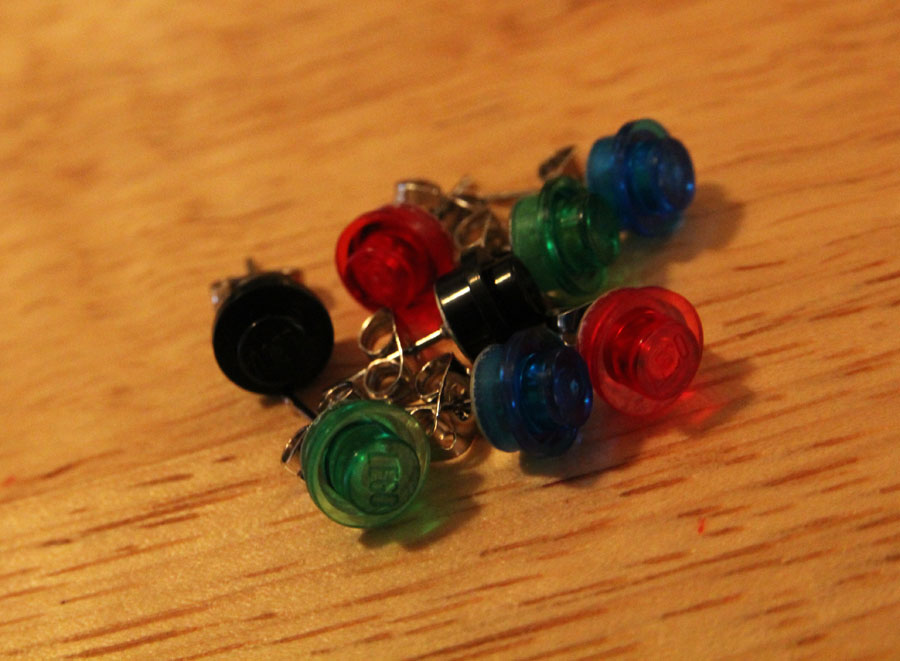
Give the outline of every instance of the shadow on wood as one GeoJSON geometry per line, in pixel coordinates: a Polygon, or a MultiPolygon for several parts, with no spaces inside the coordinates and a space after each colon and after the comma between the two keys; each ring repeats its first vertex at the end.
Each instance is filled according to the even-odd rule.
{"type": "Polygon", "coordinates": [[[368,530],[361,535],[360,540],[367,547],[378,547],[390,542],[397,542],[410,551],[422,548],[457,530],[476,514],[481,506],[473,500],[473,494],[483,482],[483,477],[474,470],[484,461],[490,452],[488,444],[479,437],[469,451],[460,458],[447,462],[432,464],[422,493],[418,501],[403,518],[401,522],[388,527],[368,530]]]}
{"type": "Polygon", "coordinates": [[[753,400],[755,394],[744,385],[745,378],[754,370],[748,358],[725,362],[713,352],[706,350],[700,371],[691,390],[685,392],[673,406],[652,417],[640,418],[629,417],[612,410],[599,398],[595,400],[591,423],[584,431],[580,440],[567,452],[560,457],[548,458],[537,458],[522,454],[519,459],[524,473],[553,476],[572,486],[589,486],[604,472],[626,466],[640,459],[642,446],[651,438],[665,436],[677,431],[691,439],[730,419],[753,400]]]}
{"type": "Polygon", "coordinates": [[[655,285],[664,286],[666,270],[669,264],[689,261],[704,251],[721,249],[732,241],[744,216],[744,203],[730,198],[725,188],[716,183],[698,185],[695,199],[683,219],[680,227],[669,237],[645,237],[628,235],[623,242],[621,253],[609,270],[609,288],[655,285]]]}

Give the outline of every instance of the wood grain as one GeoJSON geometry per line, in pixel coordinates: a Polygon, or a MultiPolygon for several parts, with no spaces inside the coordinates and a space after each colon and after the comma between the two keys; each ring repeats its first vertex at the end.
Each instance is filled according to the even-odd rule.
{"type": "Polygon", "coordinates": [[[650,1],[344,3],[231,0],[223,3],[96,0],[90,3],[12,2],[0,4],[0,247],[3,251],[0,297],[0,653],[27,658],[555,658],[898,658],[900,644],[900,453],[898,443],[900,379],[900,7],[896,2],[650,1]],[[695,301],[705,324],[707,349],[694,392],[661,421],[632,421],[598,409],[579,448],[557,461],[532,461],[480,447],[458,465],[436,468],[418,511],[393,528],[362,533],[330,524],[278,464],[281,446],[301,421],[238,390],[219,375],[209,348],[208,282],[238,271],[249,253],[268,266],[298,266],[332,311],[339,343],[320,388],[362,363],[352,343],[363,314],[340,288],[331,260],[337,233],[352,217],[387,200],[394,179],[422,175],[449,185],[466,172],[490,189],[531,185],[536,163],[559,145],[575,142],[583,154],[595,138],[640,115],[658,117],[689,145],[698,171],[698,195],[681,233],[666,244],[627,245],[615,282],[665,285],[695,301]]]}

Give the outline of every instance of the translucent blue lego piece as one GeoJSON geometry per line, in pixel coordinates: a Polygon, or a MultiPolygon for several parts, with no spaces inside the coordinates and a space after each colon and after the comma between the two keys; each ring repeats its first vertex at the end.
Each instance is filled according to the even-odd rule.
{"type": "Polygon", "coordinates": [[[498,449],[510,452],[520,450],[529,454],[551,456],[560,454],[571,446],[590,414],[593,394],[587,366],[578,352],[564,345],[560,338],[542,326],[515,333],[506,344],[490,346],[481,353],[473,365],[471,391],[476,420],[484,436],[498,449]]]}
{"type": "Polygon", "coordinates": [[[692,201],[695,190],[694,170],[689,153],[681,142],[670,136],[662,125],[652,119],[642,119],[625,124],[614,136],[604,137],[595,142],[588,156],[586,177],[588,189],[593,193],[604,197],[615,209],[623,228],[643,236],[658,236],[670,234],[677,225],[682,213],[692,201]]]}

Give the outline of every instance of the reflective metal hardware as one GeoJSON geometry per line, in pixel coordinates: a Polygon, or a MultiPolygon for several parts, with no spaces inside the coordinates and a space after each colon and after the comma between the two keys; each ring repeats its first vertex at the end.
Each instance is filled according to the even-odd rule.
{"type": "Polygon", "coordinates": [[[352,383],[370,399],[388,400],[401,406],[406,405],[416,400],[418,396],[415,386],[416,374],[418,370],[417,353],[445,338],[444,329],[439,329],[408,346],[404,346],[399,334],[393,314],[388,309],[380,309],[364,321],[359,334],[358,343],[360,348],[370,359],[370,363],[347,380],[352,383]]]}
{"type": "Polygon", "coordinates": [[[325,391],[317,407],[317,411],[320,413],[333,405],[346,400],[364,399],[364,393],[360,392],[354,383],[348,380],[337,383],[325,391]]]}
{"type": "Polygon", "coordinates": [[[380,309],[364,321],[359,334],[358,343],[360,348],[370,359],[369,364],[346,380],[356,385],[371,399],[389,400],[399,404],[411,401],[415,395],[412,384],[417,361],[415,357],[418,352],[445,338],[444,329],[439,329],[408,346],[404,346],[399,335],[393,314],[388,309],[380,309]]]}
{"type": "Polygon", "coordinates": [[[539,192],[539,189],[522,189],[516,190],[499,191],[483,195],[482,199],[490,203],[509,203],[514,202],[523,197],[529,196],[539,192]]]}
{"type": "Polygon", "coordinates": [[[575,160],[575,145],[568,145],[561,148],[539,164],[537,172],[539,177],[543,182],[560,176],[567,175],[581,181],[584,181],[584,174],[581,167],[575,160]]]}
{"type": "Polygon", "coordinates": [[[399,337],[393,315],[388,309],[380,309],[364,321],[360,331],[358,343],[362,351],[371,358],[393,359],[405,355],[415,354],[419,351],[432,345],[446,337],[444,330],[439,329],[416,341],[411,345],[404,347],[399,337]]]}
{"type": "Polygon", "coordinates": [[[416,376],[416,387],[421,402],[408,409],[426,430],[432,443],[432,461],[442,461],[456,458],[468,450],[476,432],[475,418],[472,414],[468,370],[451,354],[444,354],[425,364],[416,376]]]}
{"type": "Polygon", "coordinates": [[[424,179],[399,180],[395,185],[394,204],[411,204],[422,208],[434,214],[446,203],[446,197],[439,186],[435,183],[424,179]]]}
{"type": "MultiPolygon", "coordinates": [[[[537,173],[540,180],[545,181],[561,176],[568,175],[581,181],[585,178],[581,167],[575,160],[575,145],[569,145],[559,149],[538,165],[537,173]]],[[[539,187],[531,189],[507,190],[483,194],[479,197],[486,202],[504,204],[514,202],[521,198],[540,193],[539,187]]]]}
{"type": "Polygon", "coordinates": [[[302,401],[296,393],[292,393],[284,397],[284,402],[292,407],[294,411],[312,421],[316,416],[316,412],[302,401]]]}
{"type": "Polygon", "coordinates": [[[287,471],[302,478],[301,450],[303,441],[309,425],[305,425],[296,432],[288,441],[283,451],[281,459],[282,464],[287,471]]]}
{"type": "Polygon", "coordinates": [[[416,179],[402,180],[395,183],[394,204],[412,204],[420,207],[440,217],[446,212],[448,204],[455,198],[465,197],[473,192],[475,188],[474,184],[470,177],[464,175],[446,195],[436,182],[424,179],[416,179]]]}
{"type": "MultiPolygon", "coordinates": [[[[436,463],[456,459],[469,450],[474,439],[474,433],[465,433],[457,427],[447,413],[436,418],[433,409],[427,407],[407,409],[410,413],[422,426],[429,438],[431,446],[431,462],[436,463]]],[[[474,426],[474,418],[471,418],[470,426],[474,426]]]]}
{"type": "Polygon", "coordinates": [[[402,353],[402,348],[394,315],[387,308],[381,308],[369,316],[363,323],[359,331],[357,343],[359,347],[370,359],[386,357],[395,353],[402,353]]]}
{"type": "Polygon", "coordinates": [[[476,247],[484,248],[492,253],[497,254],[507,249],[509,245],[508,232],[490,208],[485,204],[462,218],[457,224],[452,234],[456,248],[461,252],[476,247]]]}
{"type": "Polygon", "coordinates": [[[385,400],[398,405],[404,406],[416,400],[416,394],[413,386],[415,366],[408,360],[401,360],[384,358],[371,361],[362,380],[362,384],[368,399],[379,400],[385,400]]]}
{"type": "Polygon", "coordinates": [[[347,399],[360,399],[384,401],[405,409],[415,417],[431,440],[433,453],[431,461],[444,461],[460,456],[470,447],[477,429],[471,410],[468,369],[451,353],[445,353],[420,366],[416,356],[421,350],[445,338],[444,330],[440,329],[408,346],[403,346],[392,314],[385,308],[370,316],[362,325],[359,336],[359,348],[371,359],[367,366],[327,390],[319,405],[319,412],[347,399]]]}
{"type": "MultiPolygon", "coordinates": [[[[235,286],[246,279],[260,274],[263,272],[258,263],[250,256],[245,259],[245,273],[239,276],[232,276],[215,281],[209,287],[211,303],[214,307],[218,307],[229,295],[235,286]]],[[[292,269],[282,269],[278,271],[300,283],[301,278],[301,273],[299,269],[294,268],[292,269]]]]}
{"type": "Polygon", "coordinates": [[[210,296],[212,304],[217,307],[227,298],[236,284],[247,278],[260,273],[261,271],[256,261],[250,256],[245,259],[245,267],[246,273],[240,276],[234,276],[226,278],[213,282],[210,286],[210,296]]]}
{"type": "Polygon", "coordinates": [[[463,176],[446,195],[436,183],[422,179],[413,179],[400,181],[395,184],[394,203],[416,204],[434,215],[451,235],[458,251],[462,252],[476,246],[484,247],[494,252],[499,252],[507,248],[509,244],[507,232],[488,204],[493,201],[476,193],[477,188],[471,178],[463,176]]]}
{"type": "Polygon", "coordinates": [[[580,324],[581,320],[590,304],[566,311],[558,315],[555,319],[556,325],[555,331],[560,335],[567,346],[575,346],[578,328],[580,324]]]}

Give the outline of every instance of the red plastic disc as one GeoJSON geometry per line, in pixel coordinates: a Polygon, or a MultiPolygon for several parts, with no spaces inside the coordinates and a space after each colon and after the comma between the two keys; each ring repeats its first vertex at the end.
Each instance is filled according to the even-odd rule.
{"type": "Polygon", "coordinates": [[[383,307],[391,309],[399,319],[404,319],[418,330],[423,326],[441,325],[432,290],[434,281],[455,266],[453,240],[437,219],[420,208],[410,205],[388,205],[362,215],[345,228],[339,238],[336,251],[336,262],[339,274],[345,286],[352,296],[367,308],[373,310],[383,307]]]}
{"type": "Polygon", "coordinates": [[[695,309],[685,298],[671,291],[657,287],[619,289],[600,298],[586,311],[579,328],[577,342],[578,350],[587,363],[595,391],[614,408],[629,415],[650,415],[670,405],[687,389],[699,366],[703,344],[702,325],[695,309]]]}

